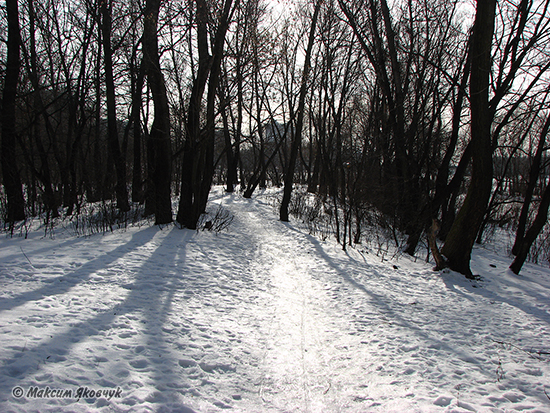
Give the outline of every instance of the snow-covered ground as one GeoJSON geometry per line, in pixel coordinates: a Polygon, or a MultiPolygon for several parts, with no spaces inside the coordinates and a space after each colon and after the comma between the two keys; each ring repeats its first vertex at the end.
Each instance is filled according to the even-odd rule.
{"type": "Polygon", "coordinates": [[[0,242],[0,412],[58,412],[62,411],[141,412],[467,412],[550,412],[550,270],[528,264],[519,278],[507,270],[510,260],[483,249],[476,249],[472,267],[483,279],[474,283],[453,272],[433,273],[431,264],[404,257],[386,261],[364,248],[344,251],[332,241],[319,241],[292,224],[281,223],[269,201],[261,194],[251,200],[217,190],[211,198],[236,216],[228,230],[220,233],[143,226],[108,234],[77,238],[66,233],[46,238],[43,231],[31,231],[28,239],[3,237],[0,242]]]}

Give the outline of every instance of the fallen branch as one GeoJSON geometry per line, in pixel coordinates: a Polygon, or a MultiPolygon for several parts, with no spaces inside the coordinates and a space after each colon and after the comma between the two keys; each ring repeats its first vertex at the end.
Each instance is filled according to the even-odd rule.
{"type": "Polygon", "coordinates": [[[429,231],[428,236],[428,243],[434,259],[436,264],[433,271],[438,271],[446,268],[447,264],[445,258],[441,254],[437,245],[436,237],[440,230],[440,222],[436,219],[432,219],[432,224],[429,231]]]}
{"type": "Polygon", "coordinates": [[[542,361],[548,361],[550,356],[550,351],[540,350],[529,350],[523,349],[511,343],[502,341],[498,341],[493,339],[490,340],[494,342],[503,346],[508,346],[515,349],[523,352],[527,354],[531,357],[537,360],[542,361]],[[547,356],[546,358],[544,357],[538,357],[534,354],[536,354],[539,356],[547,356]]]}

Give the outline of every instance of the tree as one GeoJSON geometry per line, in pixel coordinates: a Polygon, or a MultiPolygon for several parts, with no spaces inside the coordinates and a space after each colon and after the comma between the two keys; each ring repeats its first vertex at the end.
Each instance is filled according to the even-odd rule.
{"type": "Polygon", "coordinates": [[[302,76],[299,100],[297,110],[297,118],[291,146],[290,156],[284,178],[284,189],[283,196],[280,208],[280,221],[289,222],[289,214],[288,209],[291,197],[294,178],[295,167],[299,149],[301,142],[303,125],[305,113],[305,101],[308,90],[308,80],[310,68],[312,51],[315,38],[315,34],[317,22],[320,11],[322,1],[318,0],[315,6],[314,13],[312,18],[311,25],[302,76]]]}
{"type": "Polygon", "coordinates": [[[160,64],[157,29],[160,6],[160,0],[147,0],[144,15],[143,42],[143,62],[147,76],[147,80],[152,93],[154,105],[154,118],[148,138],[148,159],[150,159],[148,172],[152,188],[148,188],[147,201],[155,215],[155,223],[159,225],[169,223],[173,221],[171,205],[171,152],[170,129],[170,115],[166,88],[160,64]]]}
{"type": "Polygon", "coordinates": [[[116,103],[116,94],[114,82],[111,40],[112,20],[112,0],[102,0],[100,10],[102,18],[102,35],[104,58],[104,67],[106,88],[107,108],[108,134],[109,150],[114,163],[116,174],[116,189],[117,207],[120,211],[125,212],[129,211],[128,195],[126,177],[126,165],[125,156],[122,152],[120,147],[117,126],[116,103]]]}
{"type": "Polygon", "coordinates": [[[215,110],[214,106],[221,68],[225,38],[231,19],[233,0],[225,0],[222,11],[219,16],[212,44],[212,56],[209,52],[208,41],[208,24],[210,18],[208,6],[205,0],[196,0],[197,41],[199,57],[198,68],[193,83],[187,117],[187,134],[184,149],[180,198],[176,221],[188,229],[195,229],[201,214],[205,210],[212,179],[214,166],[213,160],[215,125],[215,110]],[[203,96],[208,83],[206,119],[206,128],[201,128],[201,111],[203,96]]]}
{"type": "Polygon", "coordinates": [[[52,175],[50,164],[49,156],[43,141],[43,134],[41,130],[40,117],[44,118],[43,119],[46,131],[46,135],[52,136],[54,134],[47,109],[42,97],[39,75],[40,71],[38,63],[36,44],[36,18],[34,0],[28,0],[29,38],[29,47],[23,47],[23,53],[28,75],[33,89],[32,103],[28,108],[29,111],[33,111],[42,116],[36,116],[35,121],[29,129],[32,131],[29,135],[29,148],[24,151],[28,158],[31,158],[33,140],[36,145],[38,152],[40,162],[33,162],[29,159],[27,162],[30,166],[34,174],[42,183],[44,187],[44,204],[51,216],[55,218],[59,216],[58,209],[59,204],[54,193],[52,175]]]}
{"type": "MultiPolygon", "coordinates": [[[[495,44],[493,56],[493,69],[491,88],[494,94],[489,102],[491,116],[494,122],[492,132],[494,148],[500,148],[509,138],[509,133],[501,133],[511,123],[515,123],[516,119],[528,116],[531,111],[535,114],[540,111],[543,106],[538,104],[538,109],[529,109],[533,102],[540,102],[540,96],[547,96],[548,92],[545,82],[541,82],[550,68],[550,60],[546,54],[539,51],[547,47],[546,40],[548,36],[550,27],[548,13],[549,1],[539,2],[533,2],[529,0],[523,0],[518,3],[507,3],[500,6],[499,15],[499,21],[495,35],[495,44]],[[530,73],[526,78],[521,74],[530,73]]],[[[495,209],[495,202],[501,194],[500,182],[497,181],[485,218],[478,233],[477,242],[481,242],[483,238],[483,232],[495,209]]],[[[514,152],[519,153],[520,142],[514,152]]],[[[510,161],[515,157],[513,152],[510,161]]]]}
{"type": "Polygon", "coordinates": [[[519,274],[522,267],[527,258],[530,248],[547,222],[549,208],[550,206],[550,179],[549,179],[542,195],[535,219],[525,234],[520,241],[516,249],[517,252],[516,257],[510,267],[510,268],[515,274],[519,274]]]}
{"type": "MultiPolygon", "coordinates": [[[[247,88],[251,74],[256,78],[260,75],[260,69],[257,64],[258,49],[265,48],[266,38],[260,38],[261,34],[258,30],[259,21],[266,11],[260,6],[260,0],[248,0],[237,5],[235,19],[240,23],[234,26],[234,30],[228,32],[227,51],[222,65],[223,71],[220,79],[219,98],[220,102],[225,144],[225,151],[227,167],[226,186],[226,192],[233,192],[235,184],[239,181],[239,166],[241,177],[241,186],[244,187],[245,183],[242,179],[243,172],[242,168],[241,151],[245,106],[244,94],[252,88],[247,88]],[[250,68],[252,62],[254,69],[250,68]]],[[[258,98],[254,88],[251,89],[252,96],[248,99],[251,105],[258,98]]]]}
{"type": "Polygon", "coordinates": [[[17,162],[16,141],[16,109],[17,87],[19,82],[20,60],[20,50],[21,38],[20,34],[18,0],[6,0],[8,26],[7,57],[6,72],[4,80],[4,88],[2,100],[2,128],[1,157],[3,182],[7,197],[7,221],[11,223],[25,219],[25,204],[20,176],[17,162]]]}
{"type": "Polygon", "coordinates": [[[539,137],[539,140],[535,154],[531,165],[527,187],[525,192],[523,206],[519,218],[515,242],[511,250],[512,254],[517,255],[524,238],[529,216],[529,212],[536,186],[541,170],[542,156],[545,148],[546,138],[550,130],[550,116],[548,116],[539,137]]]}
{"type": "Polygon", "coordinates": [[[362,116],[366,129],[364,160],[369,169],[362,174],[371,178],[363,184],[369,188],[368,193],[363,195],[368,202],[383,212],[390,222],[408,237],[405,251],[413,255],[424,231],[430,226],[444,200],[441,189],[446,186],[450,163],[455,156],[464,97],[464,89],[469,73],[469,66],[465,64],[467,47],[466,37],[457,21],[458,2],[428,0],[395,2],[368,0],[340,1],[339,5],[362,50],[369,76],[364,76],[364,95],[356,98],[370,101],[366,113],[362,116]],[[453,130],[450,134],[443,118],[451,110],[457,114],[453,118],[453,130]],[[433,202],[435,186],[436,190],[438,202],[433,202]]]}
{"type": "Polygon", "coordinates": [[[131,68],[132,80],[132,84],[131,88],[132,92],[132,99],[131,122],[133,125],[133,158],[132,181],[132,201],[141,203],[144,199],[142,171],[142,130],[140,113],[142,108],[142,92],[144,84],[145,71],[144,64],[141,64],[137,74],[131,68]]]}
{"type": "Polygon", "coordinates": [[[463,274],[469,278],[473,277],[470,267],[470,260],[472,248],[483,219],[491,193],[493,172],[492,156],[493,148],[491,130],[492,118],[489,105],[489,84],[491,69],[491,60],[492,40],[495,26],[496,0],[478,1],[472,35],[471,51],[472,63],[471,67],[470,84],[471,123],[472,163],[472,179],[464,202],[450,230],[441,252],[446,258],[450,268],[463,274]]]}
{"type": "Polygon", "coordinates": [[[540,176],[544,168],[542,165],[542,158],[545,148],[548,134],[550,131],[550,115],[548,115],[539,135],[539,140],[535,154],[529,171],[529,175],[522,208],[519,219],[516,237],[512,250],[512,252],[516,257],[510,267],[515,274],[519,273],[528,255],[529,250],[546,223],[550,201],[550,179],[543,191],[535,218],[528,229],[526,230],[528,221],[530,208],[532,203],[536,186],[540,176]]]}

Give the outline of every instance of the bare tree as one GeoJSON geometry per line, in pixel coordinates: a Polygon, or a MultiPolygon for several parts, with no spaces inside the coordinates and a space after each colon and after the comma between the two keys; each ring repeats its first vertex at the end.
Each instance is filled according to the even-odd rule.
{"type": "Polygon", "coordinates": [[[42,118],[45,126],[46,133],[50,140],[54,134],[47,108],[42,97],[41,86],[39,76],[40,70],[38,62],[36,42],[36,16],[34,2],[33,0],[28,0],[27,4],[28,8],[29,32],[29,43],[28,47],[23,46],[23,51],[27,72],[33,89],[31,106],[27,109],[36,114],[30,127],[29,140],[29,147],[24,150],[27,158],[27,162],[32,170],[34,175],[42,182],[44,189],[44,197],[43,201],[49,213],[54,218],[59,216],[58,209],[59,203],[53,189],[53,181],[49,155],[45,145],[40,118],[42,118]],[[40,162],[33,162],[31,159],[33,141],[36,145],[40,162]]]}
{"type": "Polygon", "coordinates": [[[150,161],[148,171],[153,188],[148,188],[148,195],[147,202],[153,204],[151,208],[154,212],[156,224],[165,224],[173,221],[171,202],[171,152],[170,129],[170,115],[166,88],[160,64],[157,30],[160,5],[160,0],[147,0],[144,15],[143,50],[143,60],[148,83],[151,89],[154,105],[154,120],[148,138],[148,157],[150,161]]]}
{"type": "Polygon", "coordinates": [[[525,192],[524,200],[519,218],[515,241],[511,253],[517,256],[510,267],[515,274],[519,273],[526,259],[532,245],[546,223],[550,201],[550,182],[547,183],[545,188],[542,193],[536,215],[529,228],[527,228],[530,211],[532,208],[536,187],[544,167],[542,158],[546,147],[547,137],[550,130],[550,115],[548,115],[539,135],[539,139],[529,172],[527,184],[525,192]]]}
{"type": "Polygon", "coordinates": [[[17,163],[16,136],[16,123],[15,119],[17,91],[20,67],[20,49],[21,37],[20,33],[18,0],[6,0],[8,25],[7,58],[6,70],[2,100],[2,126],[1,157],[3,181],[8,203],[7,208],[7,221],[11,223],[25,219],[25,204],[19,171],[17,163]]]}
{"type": "Polygon", "coordinates": [[[108,139],[111,156],[113,160],[116,173],[116,188],[117,208],[123,212],[129,211],[130,207],[128,201],[128,195],[126,177],[126,164],[125,157],[121,150],[119,140],[117,126],[116,103],[116,94],[114,81],[111,39],[112,23],[112,0],[105,0],[100,2],[101,22],[104,59],[104,65],[107,105],[108,139]]]}
{"type": "Polygon", "coordinates": [[[187,134],[184,150],[180,198],[176,221],[185,227],[195,229],[200,216],[205,209],[212,180],[214,166],[213,162],[215,117],[214,103],[216,98],[226,33],[228,29],[231,19],[233,0],[225,0],[223,7],[219,14],[212,43],[212,56],[209,52],[208,39],[208,23],[211,19],[206,0],[196,0],[197,39],[199,58],[198,68],[193,83],[187,118],[187,134]],[[201,129],[201,108],[204,93],[208,84],[206,119],[206,127],[201,129]]]}
{"type": "Polygon", "coordinates": [[[290,203],[294,178],[295,167],[299,149],[302,139],[302,132],[305,113],[305,102],[308,91],[308,85],[312,51],[315,38],[315,32],[322,1],[318,0],[315,6],[314,12],[312,17],[308,43],[305,56],[304,69],[303,67],[299,100],[296,112],[297,114],[296,124],[293,136],[289,160],[284,178],[284,189],[283,196],[280,208],[280,221],[289,221],[289,215],[288,208],[290,203]]]}
{"type": "Polygon", "coordinates": [[[473,276],[469,264],[473,245],[484,216],[491,191],[493,172],[492,156],[493,150],[491,131],[491,116],[489,104],[489,78],[491,70],[491,47],[495,24],[496,6],[496,0],[477,2],[476,17],[473,28],[471,49],[472,63],[470,82],[471,128],[471,137],[473,153],[472,178],[465,201],[456,218],[445,242],[442,253],[446,258],[451,269],[460,272],[469,278],[473,276]]]}
{"type": "Polygon", "coordinates": [[[550,209],[550,178],[542,194],[539,206],[534,220],[529,228],[519,242],[516,248],[517,253],[516,257],[510,267],[510,268],[515,274],[519,274],[520,271],[528,256],[530,248],[547,222],[549,207],[550,209]]]}
{"type": "Polygon", "coordinates": [[[390,219],[396,227],[408,236],[406,252],[413,255],[422,234],[431,224],[432,216],[436,216],[443,201],[441,189],[447,187],[450,164],[457,148],[466,85],[469,73],[469,65],[465,63],[465,37],[456,21],[457,2],[429,1],[399,2],[389,5],[387,1],[358,0],[350,2],[339,1],[339,5],[361,48],[370,80],[365,75],[365,98],[370,100],[365,121],[369,130],[364,155],[369,166],[371,179],[364,183],[369,189],[367,199],[390,219]],[[444,114],[454,110],[455,114],[452,133],[448,131],[444,121],[444,114]],[[437,188],[437,202],[433,202],[433,186],[437,188]],[[439,168],[442,173],[436,184],[439,168]]]}

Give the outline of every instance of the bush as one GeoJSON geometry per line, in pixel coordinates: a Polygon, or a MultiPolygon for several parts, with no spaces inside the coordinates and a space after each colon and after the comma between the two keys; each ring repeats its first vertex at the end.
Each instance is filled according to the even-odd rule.
{"type": "Polygon", "coordinates": [[[234,218],[232,214],[221,205],[219,205],[215,211],[210,210],[200,216],[197,228],[199,229],[211,231],[218,233],[228,228],[232,222],[234,218]]]}
{"type": "Polygon", "coordinates": [[[149,221],[144,219],[144,206],[136,203],[132,204],[129,212],[120,212],[116,207],[115,202],[107,201],[86,205],[82,207],[79,213],[70,217],[67,227],[78,236],[89,236],[98,233],[105,233],[127,228],[132,225],[149,223],[149,221]]]}

